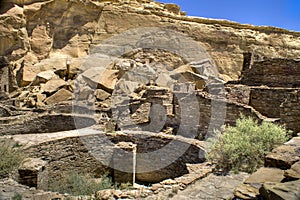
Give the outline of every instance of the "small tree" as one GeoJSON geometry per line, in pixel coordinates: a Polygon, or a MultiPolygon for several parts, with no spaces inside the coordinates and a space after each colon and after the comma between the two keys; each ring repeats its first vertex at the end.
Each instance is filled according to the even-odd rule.
{"type": "Polygon", "coordinates": [[[249,117],[241,116],[236,122],[236,126],[227,126],[223,134],[217,132],[217,137],[209,154],[209,159],[216,163],[218,168],[227,171],[232,170],[237,171],[241,171],[252,172],[262,165],[264,160],[265,155],[269,152],[275,147],[282,144],[288,140],[290,133],[286,131],[284,127],[270,122],[263,122],[259,126],[258,122],[249,117]]]}

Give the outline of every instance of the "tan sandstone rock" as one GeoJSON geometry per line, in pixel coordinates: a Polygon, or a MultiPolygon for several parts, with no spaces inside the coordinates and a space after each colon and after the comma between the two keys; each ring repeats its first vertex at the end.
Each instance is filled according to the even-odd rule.
{"type": "Polygon", "coordinates": [[[291,166],[291,169],[285,171],[285,174],[284,174],[286,178],[293,180],[294,179],[300,179],[300,161],[297,162],[291,166]]]}
{"type": "Polygon", "coordinates": [[[42,85],[41,90],[44,92],[49,93],[53,93],[57,91],[64,86],[68,85],[67,84],[64,80],[60,79],[53,79],[49,81],[44,85],[42,85]]]}
{"type": "Polygon", "coordinates": [[[261,189],[260,188],[260,192],[265,199],[270,200],[295,200],[299,200],[300,198],[300,180],[296,180],[298,181],[294,181],[283,183],[265,183],[261,189]]]}
{"type": "Polygon", "coordinates": [[[58,103],[64,101],[71,100],[72,96],[72,93],[69,91],[63,88],[61,89],[51,96],[49,97],[45,100],[45,103],[49,105],[52,104],[58,103]]]}

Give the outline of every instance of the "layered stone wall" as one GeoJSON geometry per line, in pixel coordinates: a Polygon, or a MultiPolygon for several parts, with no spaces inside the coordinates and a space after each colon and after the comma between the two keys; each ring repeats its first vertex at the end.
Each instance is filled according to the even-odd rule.
{"type": "Polygon", "coordinates": [[[12,90],[13,82],[12,75],[9,63],[6,58],[7,57],[0,56],[0,92],[8,93],[13,91],[12,90]]]}
{"type": "Polygon", "coordinates": [[[71,138],[66,138],[54,141],[46,142],[29,148],[25,150],[28,153],[29,157],[37,158],[41,158],[42,160],[47,161],[46,170],[48,171],[47,178],[49,187],[53,183],[60,180],[62,176],[62,174],[75,171],[84,173],[97,174],[102,174],[109,170],[106,166],[102,165],[97,159],[90,155],[89,150],[82,142],[79,137],[75,137],[71,138]]]}
{"type": "Polygon", "coordinates": [[[48,177],[49,181],[59,180],[63,172],[74,171],[79,171],[85,173],[91,173],[98,176],[111,171],[113,151],[116,143],[123,142],[130,142],[137,145],[136,172],[136,180],[144,182],[158,182],[168,178],[174,178],[182,175],[188,173],[186,163],[202,163],[205,159],[205,152],[200,141],[193,140],[180,137],[171,136],[142,132],[130,132],[126,133],[98,134],[79,137],[73,137],[52,141],[29,147],[27,151],[31,157],[41,158],[49,163],[45,166],[49,170],[48,177]]]}
{"type": "Polygon", "coordinates": [[[294,131],[294,134],[298,134],[296,133],[300,132],[300,123],[299,125],[300,117],[300,91],[296,91],[289,93],[289,94],[286,99],[282,104],[280,108],[280,117],[283,124],[285,124],[287,128],[294,131]]]}
{"type": "Polygon", "coordinates": [[[282,112],[280,106],[288,97],[290,93],[292,93],[297,89],[279,88],[251,88],[249,105],[251,106],[264,115],[271,118],[280,118],[282,112]]]}
{"type": "Polygon", "coordinates": [[[30,113],[26,115],[13,116],[0,119],[0,135],[14,135],[19,134],[42,133],[49,133],[63,131],[78,129],[94,125],[96,122],[92,117],[88,116],[76,116],[68,114],[43,114],[39,115],[34,113],[30,113]]]}
{"type": "Polygon", "coordinates": [[[241,82],[242,84],[256,86],[264,85],[272,87],[300,87],[300,60],[290,59],[283,59],[277,58],[275,59],[271,59],[260,61],[254,61],[253,64],[243,71],[241,82]]]}
{"type": "Polygon", "coordinates": [[[205,92],[184,92],[176,91],[172,92],[166,88],[154,87],[147,87],[142,98],[138,100],[128,101],[122,101],[117,107],[112,109],[113,114],[117,125],[122,130],[141,130],[155,132],[170,130],[172,134],[181,135],[188,138],[197,138],[202,139],[204,137],[214,133],[215,129],[219,129],[224,125],[235,125],[236,120],[242,114],[245,116],[249,116],[256,120],[260,121],[266,118],[250,106],[244,104],[238,103],[214,96],[209,96],[209,94],[205,92]]]}
{"type": "Polygon", "coordinates": [[[257,121],[261,121],[266,118],[250,106],[229,101],[212,99],[208,99],[201,95],[197,96],[200,103],[199,104],[200,121],[199,132],[203,135],[209,134],[213,134],[215,130],[219,130],[224,125],[235,125],[237,119],[242,115],[251,117],[257,121]]]}

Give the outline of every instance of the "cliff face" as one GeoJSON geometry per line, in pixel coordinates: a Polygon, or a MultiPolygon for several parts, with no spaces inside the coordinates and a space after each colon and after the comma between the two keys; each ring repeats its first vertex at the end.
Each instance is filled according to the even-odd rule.
{"type": "Polygon", "coordinates": [[[37,63],[48,58],[53,59],[59,57],[68,58],[82,58],[87,55],[91,49],[105,39],[127,30],[142,27],[166,27],[184,33],[198,42],[211,55],[224,79],[238,79],[242,69],[244,52],[254,52],[258,57],[277,58],[295,58],[300,57],[300,34],[298,33],[270,27],[257,27],[231,22],[188,17],[181,12],[178,6],[171,4],[166,5],[148,0],[139,0],[135,1],[117,0],[112,1],[98,0],[51,0],[47,1],[37,0],[9,0],[2,2],[0,13],[0,56],[6,56],[14,68],[15,76],[22,64],[34,73],[39,72],[37,63]]]}

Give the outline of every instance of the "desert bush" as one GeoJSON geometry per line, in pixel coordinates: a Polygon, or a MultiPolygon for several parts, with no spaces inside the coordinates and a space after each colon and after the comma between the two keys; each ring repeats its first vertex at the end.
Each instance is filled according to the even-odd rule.
{"type": "Polygon", "coordinates": [[[111,188],[113,184],[112,183],[112,179],[106,175],[104,175],[100,178],[96,179],[91,176],[87,174],[81,174],[77,172],[73,171],[71,172],[67,172],[63,174],[60,180],[50,183],[49,188],[52,191],[63,193],[67,193],[73,195],[91,195],[100,190],[111,188]]]}
{"type": "Polygon", "coordinates": [[[13,197],[12,196],[12,200],[22,200],[22,195],[18,193],[15,193],[13,197]]]}
{"type": "Polygon", "coordinates": [[[20,145],[14,142],[10,139],[6,139],[4,140],[0,140],[0,178],[8,177],[8,175],[19,167],[25,157],[25,156],[20,147],[22,147],[20,145]]]}
{"type": "Polygon", "coordinates": [[[263,122],[260,124],[256,121],[249,117],[241,116],[236,122],[236,126],[227,126],[223,134],[218,133],[214,143],[212,149],[209,154],[209,159],[217,164],[217,168],[227,171],[231,170],[236,171],[241,171],[252,172],[256,169],[263,164],[265,155],[269,152],[275,147],[282,144],[288,140],[290,132],[287,132],[285,128],[279,125],[268,122],[263,122]]]}

